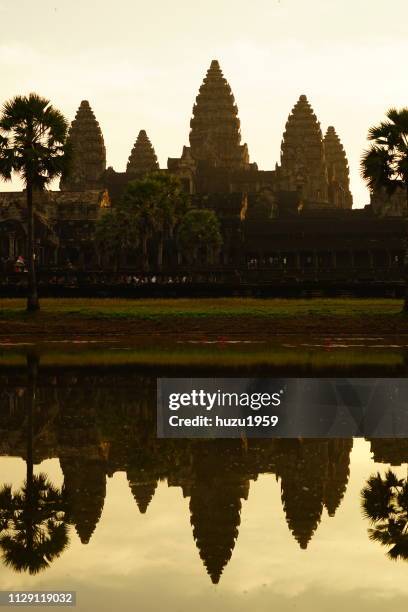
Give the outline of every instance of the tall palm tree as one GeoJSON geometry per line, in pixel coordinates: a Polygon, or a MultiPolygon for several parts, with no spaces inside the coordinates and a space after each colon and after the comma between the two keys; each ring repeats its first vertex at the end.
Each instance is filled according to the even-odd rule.
{"type": "Polygon", "coordinates": [[[115,273],[117,273],[122,260],[123,254],[136,249],[140,241],[140,224],[137,214],[127,215],[123,209],[116,207],[106,212],[96,221],[95,241],[100,260],[113,260],[115,273]]]}
{"type": "Polygon", "coordinates": [[[363,514],[369,520],[373,527],[368,530],[370,539],[379,543],[388,548],[387,556],[391,559],[399,559],[408,560],[408,480],[400,479],[389,469],[384,478],[378,473],[370,477],[361,494],[361,499],[363,514]]]}
{"type": "Polygon", "coordinates": [[[120,206],[128,215],[136,215],[140,228],[140,237],[142,249],[142,266],[144,271],[148,271],[149,267],[148,248],[148,240],[155,238],[157,245],[157,268],[161,270],[163,263],[163,253],[165,240],[172,237],[175,227],[185,213],[189,204],[187,195],[183,190],[182,185],[177,177],[154,172],[141,179],[128,183],[120,206]]]}
{"type": "Polygon", "coordinates": [[[0,117],[0,179],[11,180],[13,171],[19,174],[25,184],[27,205],[27,234],[28,288],[27,311],[35,311],[39,309],[35,261],[35,225],[33,199],[33,191],[43,191],[52,180],[66,173],[68,169],[70,154],[66,141],[68,129],[68,122],[60,112],[51,105],[49,100],[34,93],[27,96],[17,96],[3,104],[0,117]]]}
{"type": "Polygon", "coordinates": [[[0,492],[0,546],[3,562],[16,571],[27,571],[31,574],[35,574],[48,567],[52,561],[60,555],[69,543],[68,532],[64,500],[64,491],[56,488],[48,479],[44,473],[38,475],[34,475],[31,480],[26,479],[20,491],[13,493],[11,485],[4,485],[0,492]]]}
{"type": "Polygon", "coordinates": [[[214,263],[214,256],[219,250],[223,242],[220,227],[219,221],[214,211],[203,209],[192,209],[185,214],[179,225],[177,234],[178,244],[183,255],[192,263],[197,263],[199,251],[204,248],[207,250],[207,262],[214,263]]]}
{"type": "MultiPolygon", "coordinates": [[[[405,190],[408,209],[408,107],[398,110],[392,107],[386,114],[387,120],[382,122],[377,126],[370,128],[367,138],[373,143],[363,154],[361,161],[361,173],[371,191],[383,187],[389,195],[401,187],[405,190]]],[[[408,228],[406,228],[406,239],[404,260],[405,294],[404,311],[408,313],[408,228]]]]}
{"type": "Polygon", "coordinates": [[[4,485],[0,491],[0,547],[4,563],[17,571],[27,571],[33,575],[48,567],[52,560],[59,556],[68,544],[68,531],[66,513],[65,491],[55,488],[45,474],[34,475],[33,444],[33,424],[36,398],[38,367],[38,357],[34,354],[28,354],[27,359],[28,382],[27,386],[26,455],[26,478],[21,491],[13,493],[11,485],[4,485]]]}

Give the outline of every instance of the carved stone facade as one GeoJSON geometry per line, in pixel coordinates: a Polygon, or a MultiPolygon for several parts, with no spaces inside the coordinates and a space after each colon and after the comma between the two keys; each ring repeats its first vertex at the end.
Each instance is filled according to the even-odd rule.
{"type": "MultiPolygon", "coordinates": [[[[88,265],[95,261],[94,236],[95,222],[111,204],[107,190],[89,190],[73,192],[48,192],[34,194],[36,234],[37,238],[37,254],[40,264],[48,266],[63,266],[70,262],[71,264],[88,261],[88,265]]],[[[16,258],[25,254],[27,243],[27,222],[25,192],[8,192],[0,194],[0,256],[7,269],[7,262],[12,263],[16,258]]]]}
{"type": "Polygon", "coordinates": [[[305,95],[301,95],[288,118],[281,146],[281,164],[277,171],[279,184],[281,191],[298,192],[302,201],[307,200],[315,202],[328,202],[328,176],[322,134],[319,123],[305,95]]]}
{"type": "Polygon", "coordinates": [[[126,172],[129,176],[134,175],[142,175],[159,169],[159,165],[157,159],[154,149],[147,135],[145,130],[140,130],[137,138],[128,160],[126,172]]]}
{"type": "Polygon", "coordinates": [[[101,185],[101,178],[106,168],[106,152],[102,132],[88,101],[83,100],[80,105],[75,118],[71,125],[69,133],[69,142],[71,143],[73,156],[70,176],[61,182],[60,187],[62,191],[80,191],[99,188],[101,185]]]}
{"type": "Polygon", "coordinates": [[[217,60],[213,60],[197,96],[193,111],[193,116],[190,122],[190,146],[192,158],[197,162],[204,162],[214,167],[236,170],[247,169],[249,165],[249,155],[247,145],[241,145],[240,122],[238,116],[238,110],[230,87],[221,70],[217,60]]]}
{"type": "Polygon", "coordinates": [[[401,186],[392,193],[390,195],[384,188],[375,190],[371,195],[371,205],[375,214],[381,217],[389,216],[400,217],[406,217],[408,214],[408,194],[405,188],[401,186]]]}
{"type": "Polygon", "coordinates": [[[352,208],[353,200],[349,185],[349,166],[344,148],[333,126],[329,126],[324,138],[324,148],[328,173],[328,179],[329,185],[328,189],[329,201],[334,207],[347,209],[352,208]]]}

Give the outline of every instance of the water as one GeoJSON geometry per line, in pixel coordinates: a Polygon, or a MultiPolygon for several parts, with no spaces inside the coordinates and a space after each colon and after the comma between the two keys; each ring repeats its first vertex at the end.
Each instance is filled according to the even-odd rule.
{"type": "MultiPolygon", "coordinates": [[[[77,610],[119,610],[237,611],[341,610],[378,611],[389,605],[395,611],[406,610],[408,564],[403,558],[392,561],[386,556],[391,547],[369,539],[370,522],[362,514],[361,493],[371,475],[379,471],[383,476],[390,467],[399,478],[407,478],[408,440],[232,440],[228,441],[158,440],[155,435],[155,375],[170,372],[175,363],[147,364],[135,363],[95,363],[78,350],[55,353],[43,350],[27,359],[23,348],[1,354],[0,384],[0,590],[35,589],[77,590],[77,610]],[[46,540],[37,537],[30,548],[30,535],[39,536],[39,528],[46,540]]],[[[260,371],[273,375],[274,367],[261,361],[260,371]]],[[[182,365],[183,374],[196,372],[192,366],[182,365]]],[[[342,359],[335,366],[342,372],[342,359]]],[[[236,375],[237,363],[230,366],[236,375]]]]}

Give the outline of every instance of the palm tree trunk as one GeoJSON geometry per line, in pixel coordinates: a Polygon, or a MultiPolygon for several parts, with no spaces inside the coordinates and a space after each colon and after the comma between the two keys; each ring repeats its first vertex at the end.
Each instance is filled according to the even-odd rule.
{"type": "Polygon", "coordinates": [[[39,303],[38,298],[36,274],[35,253],[34,249],[35,241],[33,195],[32,184],[27,184],[27,194],[28,236],[28,286],[27,307],[27,311],[33,312],[39,310],[39,303]]]}
{"type": "Polygon", "coordinates": [[[148,260],[147,238],[147,236],[145,233],[142,238],[142,266],[143,272],[148,272],[149,265],[148,260]]]}
{"type": "MultiPolygon", "coordinates": [[[[403,264],[404,268],[403,270],[405,287],[403,312],[408,314],[408,222],[405,218],[404,229],[404,260],[403,264]]],[[[408,211],[408,184],[406,189],[407,207],[408,211]]]]}
{"type": "Polygon", "coordinates": [[[158,269],[161,270],[163,266],[163,253],[164,241],[163,236],[164,235],[160,234],[158,244],[157,263],[158,269]]]}
{"type": "Polygon", "coordinates": [[[33,527],[32,523],[33,511],[33,493],[34,465],[33,452],[34,410],[35,406],[38,368],[38,357],[33,354],[27,354],[27,361],[28,380],[27,391],[27,438],[26,461],[26,472],[27,514],[26,518],[27,524],[27,538],[29,551],[31,552],[33,545],[33,527]]]}
{"type": "Polygon", "coordinates": [[[27,356],[28,385],[27,394],[27,474],[27,484],[31,481],[32,483],[33,471],[33,428],[34,412],[36,397],[38,370],[38,356],[34,354],[30,353],[27,356]]]}

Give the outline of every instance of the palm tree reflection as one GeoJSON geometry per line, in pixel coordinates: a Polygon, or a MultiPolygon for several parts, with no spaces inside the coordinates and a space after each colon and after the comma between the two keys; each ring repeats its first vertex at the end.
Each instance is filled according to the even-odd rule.
{"type": "Polygon", "coordinates": [[[388,470],[384,478],[378,473],[370,477],[361,493],[362,508],[364,516],[369,520],[372,526],[368,531],[370,539],[379,543],[388,548],[387,555],[390,559],[401,559],[408,560],[408,479],[399,479],[394,472],[388,470]]]}
{"type": "Polygon", "coordinates": [[[0,491],[0,545],[3,562],[8,566],[17,571],[27,571],[31,574],[35,574],[48,567],[53,560],[58,557],[69,543],[67,526],[65,522],[65,516],[62,491],[52,485],[44,473],[26,479],[22,488],[14,494],[10,485],[5,485],[0,491]]]}
{"type": "Polygon", "coordinates": [[[0,492],[0,549],[4,563],[17,571],[27,571],[31,574],[35,574],[48,567],[53,560],[58,557],[68,544],[68,529],[65,520],[65,511],[64,490],[56,488],[48,479],[47,474],[34,475],[33,446],[33,425],[35,409],[38,369],[38,356],[28,354],[27,361],[28,380],[26,409],[27,413],[26,428],[26,479],[20,491],[13,493],[11,485],[4,485],[0,492]]]}

